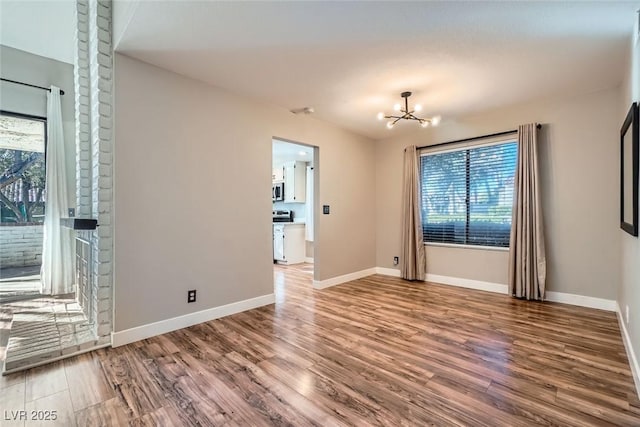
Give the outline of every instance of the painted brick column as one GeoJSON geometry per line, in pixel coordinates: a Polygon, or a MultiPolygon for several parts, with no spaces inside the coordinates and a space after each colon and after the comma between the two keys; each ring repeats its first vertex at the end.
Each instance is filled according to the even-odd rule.
{"type": "Polygon", "coordinates": [[[88,314],[95,329],[98,345],[111,343],[113,291],[113,227],[112,223],[113,187],[112,94],[113,53],[112,48],[112,13],[110,0],[77,0],[77,38],[76,107],[77,138],[78,206],[78,215],[96,218],[100,227],[89,235],[92,248],[91,264],[92,312],[88,314]]]}
{"type": "Polygon", "coordinates": [[[90,88],[89,65],[89,9],[88,0],[77,0],[76,7],[76,18],[77,29],[75,33],[76,48],[75,53],[75,70],[74,74],[75,96],[76,152],[76,216],[86,218],[91,217],[92,199],[91,164],[90,125],[90,88]]]}

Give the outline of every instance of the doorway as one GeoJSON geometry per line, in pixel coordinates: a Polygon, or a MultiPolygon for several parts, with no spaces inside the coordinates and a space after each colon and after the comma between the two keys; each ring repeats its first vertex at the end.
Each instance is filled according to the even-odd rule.
{"type": "Polygon", "coordinates": [[[317,163],[318,147],[281,139],[272,139],[272,225],[274,273],[274,289],[277,300],[283,291],[284,274],[277,274],[285,270],[295,272],[313,279],[316,267],[316,241],[315,234],[317,189],[317,163]]]}
{"type": "Polygon", "coordinates": [[[4,111],[0,111],[0,179],[0,264],[0,303],[36,297],[40,295],[40,270],[42,261],[44,213],[46,200],[45,187],[45,178],[46,118],[4,111]]]}

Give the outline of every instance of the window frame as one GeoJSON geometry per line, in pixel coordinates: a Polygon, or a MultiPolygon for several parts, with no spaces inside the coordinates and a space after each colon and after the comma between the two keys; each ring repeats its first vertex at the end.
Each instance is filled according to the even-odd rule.
{"type": "MultiPolygon", "coordinates": [[[[444,154],[454,152],[464,151],[481,148],[519,142],[517,141],[517,134],[512,136],[501,136],[488,139],[453,143],[451,147],[435,146],[431,147],[429,146],[419,149],[419,165],[421,165],[422,157],[426,157],[430,155],[444,154]]],[[[506,252],[510,250],[510,246],[478,245],[468,243],[440,242],[423,240],[424,246],[457,248],[464,249],[486,250],[506,252]]],[[[468,228],[470,214],[467,203],[466,218],[466,227],[468,228]]],[[[422,174],[420,173],[419,181],[420,183],[420,192],[422,189],[422,174]]],[[[517,147],[516,156],[516,167],[519,154],[519,147],[517,147]]],[[[469,181],[468,168],[466,172],[465,180],[469,181]]],[[[422,194],[420,194],[420,203],[422,203],[422,194]]],[[[421,228],[425,225],[423,221],[421,228]]]]}

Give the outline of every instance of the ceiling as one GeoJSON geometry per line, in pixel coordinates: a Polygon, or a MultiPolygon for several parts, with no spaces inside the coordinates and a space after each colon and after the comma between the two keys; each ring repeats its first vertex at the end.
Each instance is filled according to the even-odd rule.
{"type": "Polygon", "coordinates": [[[424,116],[441,115],[444,122],[485,110],[513,105],[524,101],[567,96],[613,87],[621,81],[627,58],[627,47],[632,31],[635,11],[640,5],[640,1],[559,2],[402,2],[337,1],[333,2],[253,2],[139,1],[134,5],[116,0],[114,20],[116,50],[144,61],[246,96],[291,110],[307,106],[315,108],[315,117],[372,138],[384,138],[391,132],[416,131],[416,122],[400,123],[391,131],[374,118],[379,111],[389,112],[404,90],[412,91],[411,103],[422,103],[424,116]]]}
{"type": "Polygon", "coordinates": [[[0,0],[0,44],[74,65],[74,41],[76,24],[75,19],[75,0],[24,1],[0,0]]]}
{"type": "Polygon", "coordinates": [[[273,140],[272,149],[272,162],[274,166],[282,164],[289,161],[294,161],[313,162],[313,147],[286,142],[277,140],[273,140]]]}

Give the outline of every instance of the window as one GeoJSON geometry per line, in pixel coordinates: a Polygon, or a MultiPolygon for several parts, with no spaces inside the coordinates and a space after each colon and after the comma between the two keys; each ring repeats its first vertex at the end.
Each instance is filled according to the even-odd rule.
{"type": "Polygon", "coordinates": [[[432,242],[486,246],[509,247],[514,178],[517,158],[517,143],[514,141],[502,142],[442,151],[427,152],[421,156],[420,168],[421,180],[421,200],[424,242],[432,242]]]}
{"type": "Polygon", "coordinates": [[[46,132],[46,120],[25,115],[4,112],[0,113],[0,223],[24,224],[29,223],[42,223],[44,219],[45,195],[45,163],[44,159],[46,132]]]}

